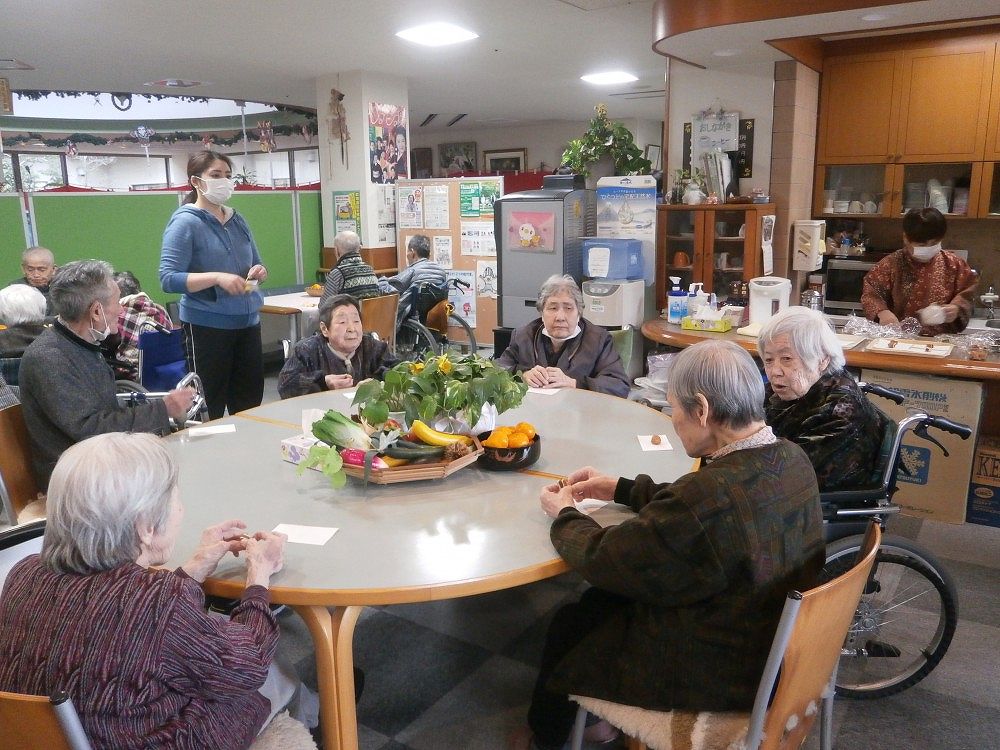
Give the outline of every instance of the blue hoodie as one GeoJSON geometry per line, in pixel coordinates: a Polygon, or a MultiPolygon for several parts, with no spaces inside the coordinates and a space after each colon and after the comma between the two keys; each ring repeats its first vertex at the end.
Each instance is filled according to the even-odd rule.
{"type": "Polygon", "coordinates": [[[245,220],[236,211],[224,225],[208,212],[187,203],[176,210],[167,224],[163,237],[159,273],[161,288],[168,293],[181,293],[180,317],[183,322],[220,329],[239,329],[259,324],[259,309],[263,303],[263,295],[257,290],[247,294],[231,295],[216,285],[194,293],[186,290],[188,273],[211,272],[227,272],[245,278],[251,266],[261,263],[260,254],[245,220]]]}

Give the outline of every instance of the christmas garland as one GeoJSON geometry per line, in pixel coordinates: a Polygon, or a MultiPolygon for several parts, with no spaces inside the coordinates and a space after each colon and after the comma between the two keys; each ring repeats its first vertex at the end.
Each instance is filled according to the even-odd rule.
{"type": "MultiPolygon", "coordinates": [[[[40,143],[49,148],[62,148],[68,141],[78,144],[84,143],[100,146],[122,143],[137,143],[141,140],[131,135],[109,138],[81,133],[74,133],[67,136],[54,138],[44,138],[39,134],[30,132],[25,135],[9,136],[5,135],[3,139],[5,147],[28,143],[36,144],[40,143]]],[[[239,132],[227,138],[214,133],[210,134],[178,131],[164,134],[154,133],[147,138],[149,142],[172,144],[179,142],[203,142],[207,139],[215,146],[231,146],[243,141],[243,133],[239,132]]],[[[278,125],[271,128],[274,136],[301,135],[309,139],[318,133],[317,122],[313,119],[302,125],[278,125]]],[[[247,129],[247,139],[260,140],[260,130],[247,129]]]]}
{"type": "MultiPolygon", "coordinates": [[[[109,92],[89,91],[55,91],[16,89],[12,93],[30,100],[37,101],[49,95],[54,95],[60,98],[90,96],[97,98],[101,95],[109,92]]],[[[206,97],[170,94],[113,92],[113,96],[126,97],[141,97],[149,101],[155,100],[174,99],[187,102],[206,103],[211,100],[206,97]]],[[[264,103],[280,112],[287,112],[300,114],[309,119],[315,120],[317,116],[316,111],[309,108],[290,105],[264,103]]]]}

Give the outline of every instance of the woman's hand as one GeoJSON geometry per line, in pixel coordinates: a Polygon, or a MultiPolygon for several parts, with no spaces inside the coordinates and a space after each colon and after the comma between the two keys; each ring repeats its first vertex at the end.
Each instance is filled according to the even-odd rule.
{"type": "Polygon", "coordinates": [[[325,376],[325,383],[328,390],[335,390],[348,388],[353,386],[354,384],[353,376],[349,374],[331,374],[325,376]]]}
{"type": "Polygon", "coordinates": [[[236,519],[231,519],[205,529],[202,533],[199,545],[190,560],[180,567],[193,579],[201,583],[214,572],[219,562],[227,553],[231,552],[236,556],[244,547],[243,535],[246,525],[243,521],[236,519]]]}
{"type": "Polygon", "coordinates": [[[235,274],[221,272],[215,272],[215,285],[218,286],[229,294],[235,296],[244,294],[247,280],[235,274]]]}
{"type": "Polygon", "coordinates": [[[548,372],[548,368],[539,365],[537,365],[529,370],[522,372],[522,378],[530,387],[543,388],[547,386],[549,378],[548,372]]]}
{"type": "Polygon", "coordinates": [[[565,479],[556,484],[548,485],[544,490],[550,492],[557,492],[563,488],[568,490],[573,501],[578,501],[584,499],[593,499],[605,501],[613,500],[618,481],[618,478],[606,475],[599,472],[591,466],[587,466],[573,472],[565,479]]]}
{"type": "Polygon", "coordinates": [[[548,382],[548,387],[555,388],[577,388],[576,380],[566,374],[559,367],[546,367],[548,382]]]}
{"type": "Polygon", "coordinates": [[[542,489],[540,496],[540,501],[543,511],[549,516],[553,518],[557,517],[560,511],[567,507],[574,507],[574,501],[572,496],[570,487],[558,488],[558,485],[551,485],[542,489]],[[554,492],[551,487],[557,487],[554,492]]]}
{"type": "Polygon", "coordinates": [[[249,280],[256,280],[262,283],[266,281],[268,277],[267,269],[263,265],[258,264],[251,267],[246,278],[249,280]]]}
{"type": "Polygon", "coordinates": [[[285,534],[270,532],[258,532],[244,542],[247,561],[247,573],[246,586],[258,585],[267,587],[271,576],[281,570],[283,563],[284,546],[287,539],[285,534]]]}
{"type": "Polygon", "coordinates": [[[877,316],[877,322],[882,325],[898,325],[900,322],[896,315],[890,310],[886,309],[879,312],[877,316]]]}
{"type": "Polygon", "coordinates": [[[945,321],[949,323],[954,321],[958,318],[960,311],[959,305],[954,304],[946,304],[941,306],[944,313],[945,321]]]}

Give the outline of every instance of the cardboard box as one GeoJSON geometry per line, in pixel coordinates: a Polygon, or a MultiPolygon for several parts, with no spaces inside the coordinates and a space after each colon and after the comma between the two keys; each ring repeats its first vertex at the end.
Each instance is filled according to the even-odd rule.
{"type": "Polygon", "coordinates": [[[967,522],[1000,527],[1000,436],[981,436],[977,445],[969,487],[966,517],[967,522]]]}
{"type": "Polygon", "coordinates": [[[928,433],[946,447],[948,457],[934,444],[908,433],[902,444],[902,461],[916,473],[912,477],[900,471],[898,478],[898,491],[894,499],[905,514],[951,523],[963,523],[966,517],[967,491],[971,471],[984,392],[982,382],[879,370],[863,369],[861,379],[902,392],[906,398],[903,406],[875,396],[869,397],[877,406],[898,422],[910,410],[918,410],[966,424],[972,428],[972,436],[968,440],[931,428],[928,433]]]}

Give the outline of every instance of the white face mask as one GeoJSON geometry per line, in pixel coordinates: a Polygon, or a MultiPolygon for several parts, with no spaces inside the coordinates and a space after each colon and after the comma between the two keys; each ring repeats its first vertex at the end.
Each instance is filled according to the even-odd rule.
{"type": "Polygon", "coordinates": [[[198,177],[197,179],[206,185],[204,190],[198,190],[205,199],[217,205],[222,205],[226,203],[232,195],[235,189],[235,181],[230,178],[208,178],[198,177]]]}
{"type": "Polygon", "coordinates": [[[924,263],[926,263],[933,259],[935,255],[939,253],[942,249],[941,242],[928,246],[910,246],[915,260],[924,263]]]}
{"type": "Polygon", "coordinates": [[[94,342],[99,344],[107,339],[112,334],[102,305],[98,303],[100,307],[102,317],[104,321],[104,330],[100,331],[92,327],[89,328],[89,332],[94,342]]]}

